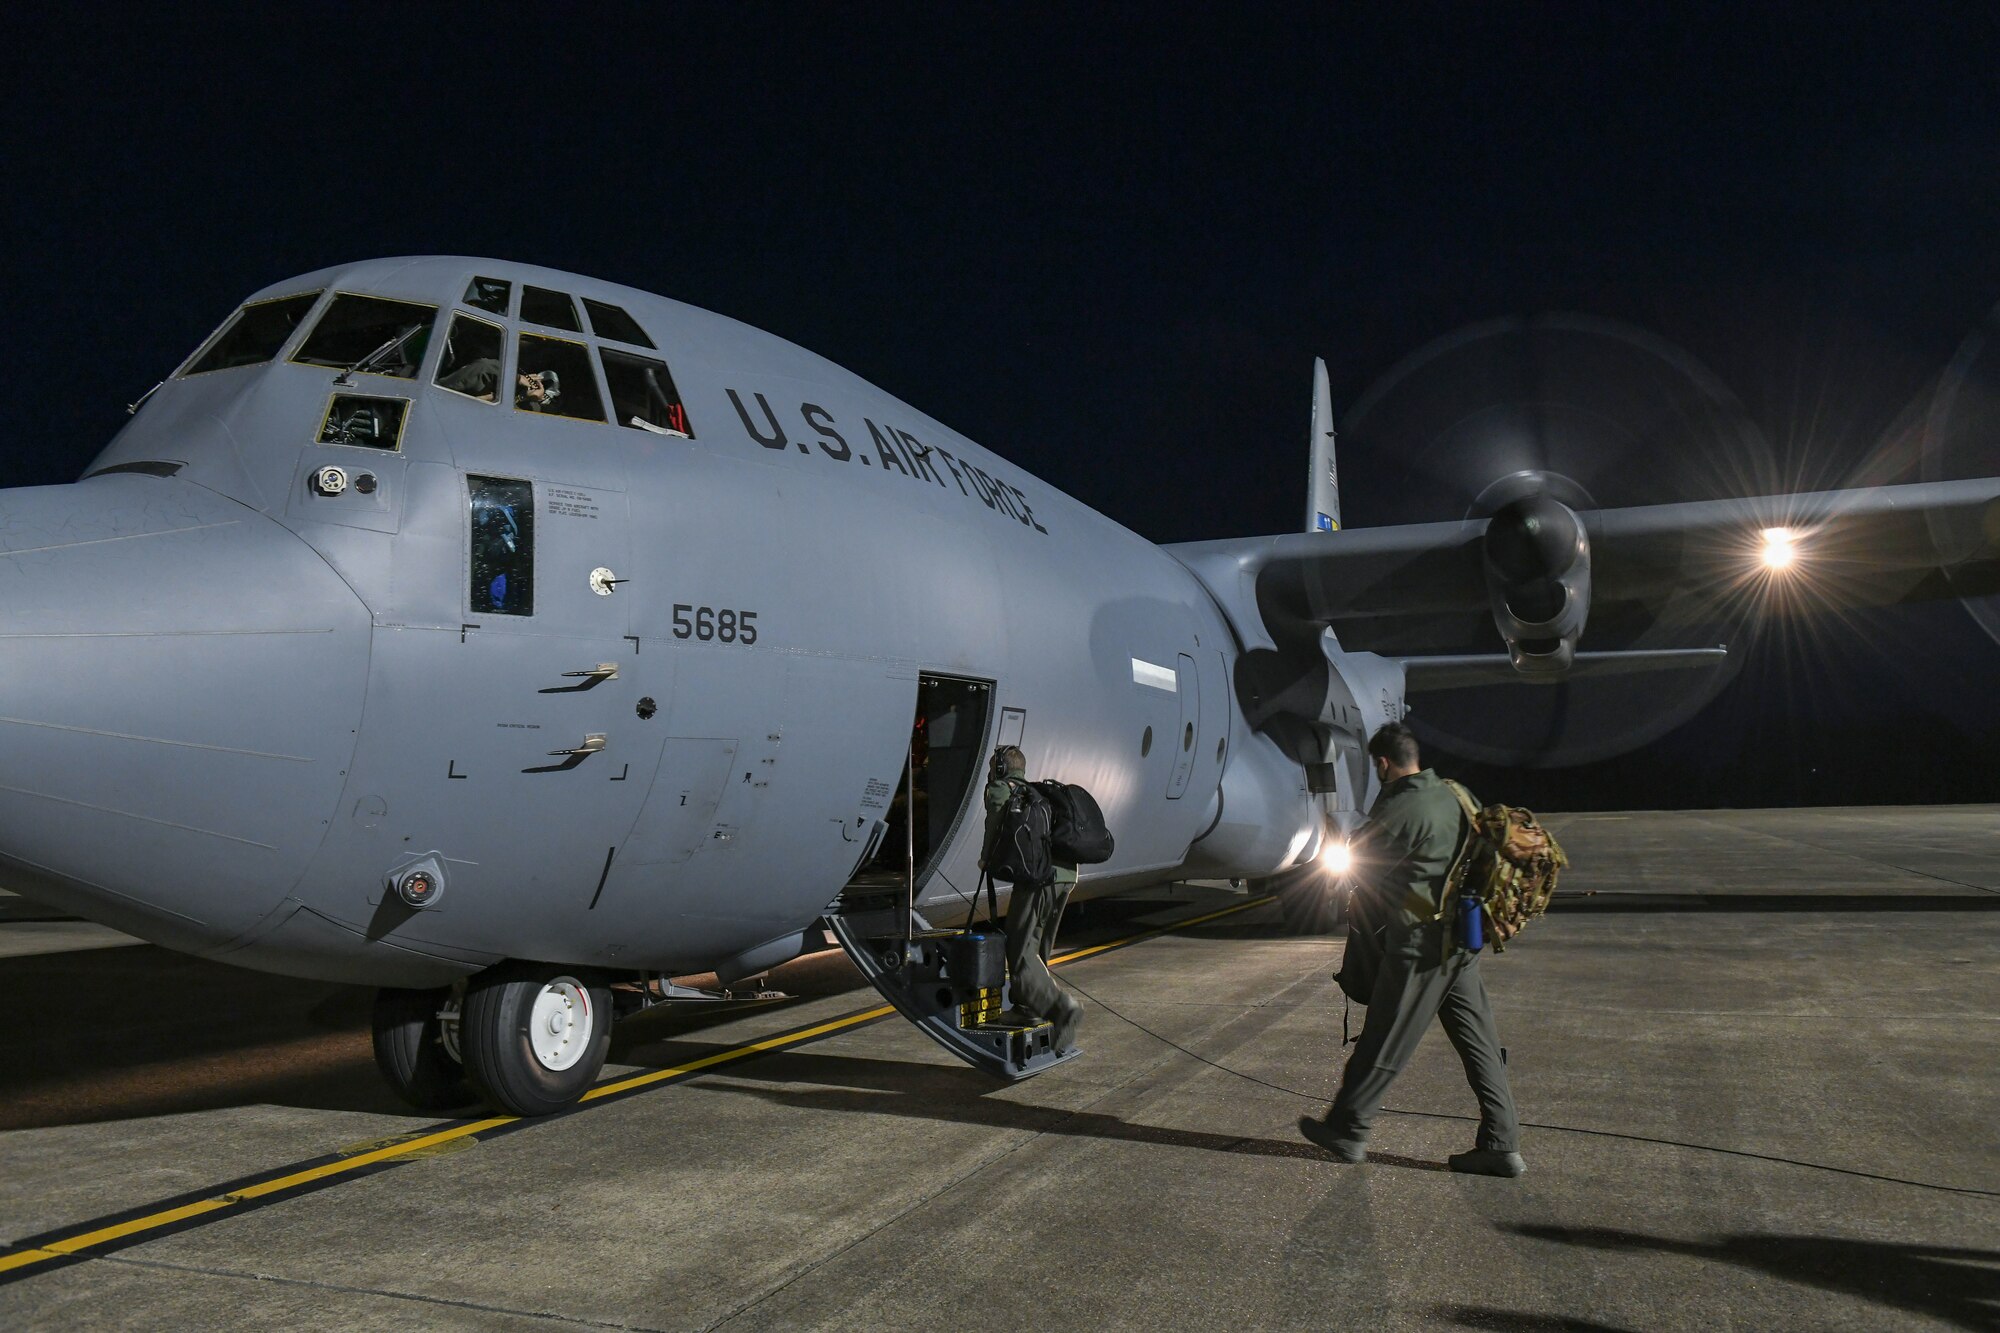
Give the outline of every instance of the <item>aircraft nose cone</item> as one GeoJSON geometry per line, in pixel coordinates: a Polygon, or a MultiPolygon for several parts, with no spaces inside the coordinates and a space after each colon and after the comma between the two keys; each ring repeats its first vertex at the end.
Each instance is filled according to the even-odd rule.
{"type": "Polygon", "coordinates": [[[187,481],[126,474],[63,486],[0,491],[0,883],[178,949],[212,948],[246,931],[281,901],[326,830],[351,755],[365,677],[370,622],[366,609],[310,548],[277,523],[187,481]]]}

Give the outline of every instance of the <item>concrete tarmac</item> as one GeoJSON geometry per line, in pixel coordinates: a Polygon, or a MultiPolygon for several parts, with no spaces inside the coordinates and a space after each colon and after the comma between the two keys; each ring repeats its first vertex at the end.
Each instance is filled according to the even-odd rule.
{"type": "MultiPolygon", "coordinates": [[[[1518,1182],[1451,1175],[1443,1159],[1471,1142],[1473,1104],[1449,1045],[1434,1031],[1395,1088],[1366,1165],[1339,1166],[1299,1139],[1293,1122],[1331,1097],[1342,1061],[1337,939],[1289,937],[1262,905],[1064,965],[1057,977],[1085,995],[1084,1057],[1019,1085],[996,1086],[892,1017],[599,1101],[563,1118],[482,1129],[403,1112],[375,1080],[362,990],[239,972],[143,947],[0,956],[0,1243],[32,1258],[0,1277],[0,1328],[1206,1328],[1451,1327],[1512,1330],[1996,1328],[2000,1311],[2000,807],[1557,815],[1578,892],[1486,968],[1524,1122],[1529,1174],[1518,1182]],[[46,1262],[35,1248],[130,1225],[132,1232],[46,1262]],[[257,1182],[329,1173],[262,1196],[257,1182]]],[[[658,1010],[622,1025],[606,1080],[664,1070],[876,1006],[836,953],[780,970],[791,1001],[693,1013],[658,1010]]],[[[1242,903],[1211,887],[1087,907],[1065,926],[1065,949],[1242,903]]]]}

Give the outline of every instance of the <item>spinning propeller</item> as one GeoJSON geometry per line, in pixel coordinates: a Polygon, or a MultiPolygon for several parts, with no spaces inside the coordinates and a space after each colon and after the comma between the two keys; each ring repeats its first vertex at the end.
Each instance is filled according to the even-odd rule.
{"type": "MultiPolygon", "coordinates": [[[[1513,525],[1486,553],[1498,582],[1516,570],[1520,596],[1504,599],[1521,621],[1561,602],[1550,581],[1534,574],[1551,567],[1570,512],[1750,495],[1782,490],[1773,450],[1733,395],[1689,354],[1653,335],[1604,319],[1561,315],[1480,323],[1432,343],[1396,366],[1357,401],[1340,434],[1349,458],[1347,516],[1357,526],[1482,517],[1513,525]]],[[[1409,719],[1423,739],[1457,755],[1494,765],[1553,767],[1581,764],[1638,748],[1688,720],[1717,695],[1734,673],[1734,659],[1722,668],[1642,676],[1577,679],[1540,687],[1482,686],[1419,695],[1409,719]]],[[[1589,607],[1585,650],[1694,648],[1728,641],[1731,627],[1718,622],[1712,600],[1675,595],[1653,604],[1589,607]]],[[[1446,640],[1401,638],[1396,627],[1341,638],[1344,645],[1387,653],[1500,651],[1492,618],[1467,618],[1446,640]]],[[[1574,593],[1589,597],[1588,572],[1574,593]]]]}

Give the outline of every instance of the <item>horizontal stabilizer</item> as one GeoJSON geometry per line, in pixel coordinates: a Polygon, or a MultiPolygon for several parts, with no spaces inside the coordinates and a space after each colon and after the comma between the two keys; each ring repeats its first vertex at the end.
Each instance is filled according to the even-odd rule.
{"type": "Polygon", "coordinates": [[[1727,659],[1726,647],[1711,648],[1585,652],[1577,654],[1569,671],[1560,677],[1523,676],[1507,654],[1445,655],[1402,658],[1408,694],[1496,684],[1555,684],[1571,679],[1721,667],[1727,659]]]}

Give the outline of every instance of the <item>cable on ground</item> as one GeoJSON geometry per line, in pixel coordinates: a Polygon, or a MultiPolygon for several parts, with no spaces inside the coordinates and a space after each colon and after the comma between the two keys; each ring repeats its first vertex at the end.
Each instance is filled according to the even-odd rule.
{"type": "MultiPolygon", "coordinates": [[[[2000,1199],[2000,1191],[1922,1181],[1745,1150],[1593,1128],[1522,1121],[1523,1128],[1593,1137],[1615,1139],[1782,1164],[1873,1181],[1942,1192],[2000,1199]]],[[[1211,1060],[1134,1020],[1077,984],[1067,974],[1062,982],[1117,1019],[1161,1043],[1202,1064],[1239,1079],[1289,1096],[1316,1103],[1327,1103],[1331,1098],[1280,1085],[1211,1060]]],[[[1383,1113],[1400,1116],[1477,1123],[1477,1116],[1383,1107],[1383,1113]]]]}

